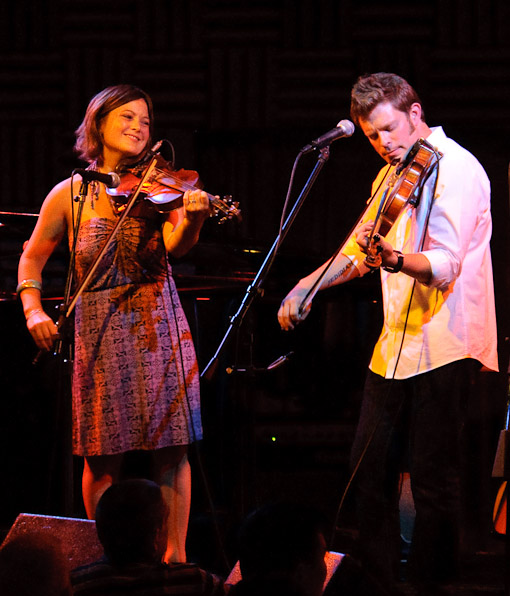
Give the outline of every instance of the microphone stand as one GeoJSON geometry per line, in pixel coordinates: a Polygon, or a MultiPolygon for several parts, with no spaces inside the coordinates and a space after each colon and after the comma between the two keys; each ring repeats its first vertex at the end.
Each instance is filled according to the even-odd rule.
{"type": "Polygon", "coordinates": [[[152,173],[157,163],[158,154],[155,154],[152,158],[137,186],[136,190],[131,196],[125,207],[122,211],[121,215],[117,220],[110,234],[104,244],[95,258],[95,260],[91,266],[69,305],[65,311],[65,317],[68,318],[74,309],[79,298],[90,281],[98,266],[102,258],[106,252],[114,238],[118,230],[124,221],[134,205],[144,185],[152,173]]]}
{"type": "MultiPolygon", "coordinates": [[[[63,364],[71,361],[71,349],[67,360],[62,356],[63,348],[63,340],[67,332],[69,318],[73,311],[79,298],[89,283],[101,260],[137,199],[145,183],[152,173],[157,163],[157,153],[152,158],[138,184],[137,188],[131,196],[107,239],[95,258],[80,286],[71,300],[71,292],[78,233],[81,221],[84,203],[88,194],[89,181],[83,178],[78,199],[79,203],[76,220],[74,226],[73,239],[63,301],[59,308],[59,316],[57,324],[59,331],[59,336],[56,341],[53,355],[59,357],[59,378],[58,401],[56,420],[65,428],[64,443],[64,475],[63,508],[66,515],[71,515],[73,506],[73,489],[72,426],[71,422],[72,416],[71,399],[64,399],[62,378],[64,370],[63,364]]],[[[55,465],[56,451],[56,442],[52,456],[52,465],[55,465]]],[[[36,355],[34,363],[38,361],[40,355],[36,355]]]]}
{"type": "Polygon", "coordinates": [[[238,310],[230,319],[230,324],[214,355],[200,375],[210,380],[216,366],[220,354],[234,330],[239,328],[248,310],[256,296],[261,293],[261,286],[265,279],[279,247],[289,230],[320,172],[329,158],[329,144],[321,149],[315,165],[307,181],[287,218],[282,226],[280,231],[253,281],[248,287],[238,310]]]}
{"type": "MultiPolygon", "coordinates": [[[[64,339],[68,339],[68,319],[66,315],[67,305],[70,299],[75,259],[78,232],[81,222],[84,203],[88,194],[89,180],[83,180],[80,189],[78,197],[72,199],[78,201],[77,219],[73,225],[73,241],[71,249],[64,293],[63,301],[59,306],[59,314],[57,322],[59,334],[54,347],[53,355],[58,356],[57,363],[57,394],[55,420],[55,430],[50,465],[52,469],[56,467],[58,428],[63,428],[63,460],[62,464],[63,482],[62,497],[63,501],[62,506],[64,515],[72,516],[73,510],[73,488],[74,482],[72,448],[72,410],[70,396],[64,391],[70,387],[63,380],[67,380],[69,375],[69,367],[72,360],[71,344],[67,343],[68,353],[64,355],[64,339]]],[[[48,491],[48,505],[51,501],[51,482],[48,491]]],[[[34,358],[34,363],[38,362],[41,352],[34,358]]]]}

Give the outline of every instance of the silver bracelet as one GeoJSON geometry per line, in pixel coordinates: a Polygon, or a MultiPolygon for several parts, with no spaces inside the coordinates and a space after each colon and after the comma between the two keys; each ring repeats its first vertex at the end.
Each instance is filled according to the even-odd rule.
{"type": "Polygon", "coordinates": [[[42,285],[39,281],[31,279],[24,279],[17,285],[16,292],[19,297],[20,293],[27,289],[33,288],[38,290],[41,291],[42,289],[42,285]]]}
{"type": "Polygon", "coordinates": [[[38,313],[42,313],[44,312],[43,309],[39,308],[35,308],[27,310],[28,316],[26,314],[26,321],[28,322],[29,319],[34,315],[38,313]]]}

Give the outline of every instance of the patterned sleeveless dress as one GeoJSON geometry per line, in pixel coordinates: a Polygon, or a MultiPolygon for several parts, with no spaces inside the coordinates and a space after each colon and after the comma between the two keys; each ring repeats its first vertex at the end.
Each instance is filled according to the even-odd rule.
{"type": "MultiPolygon", "coordinates": [[[[73,453],[88,456],[123,453],[132,450],[153,450],[167,446],[188,444],[203,437],[200,414],[199,371],[189,327],[179,299],[167,260],[162,237],[160,215],[154,212],[139,216],[126,218],[75,307],[75,345],[73,379],[73,453]]],[[[95,257],[107,238],[115,223],[110,219],[96,218],[82,223],[77,244],[76,263],[77,283],[83,279],[95,257]]]]}

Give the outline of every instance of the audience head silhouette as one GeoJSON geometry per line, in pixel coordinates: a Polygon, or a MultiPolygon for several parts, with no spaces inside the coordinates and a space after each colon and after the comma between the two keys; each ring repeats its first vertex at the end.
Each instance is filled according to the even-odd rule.
{"type": "Polygon", "coordinates": [[[99,501],[96,511],[96,526],[99,539],[103,546],[106,556],[111,563],[119,566],[143,563],[160,562],[165,552],[168,532],[167,522],[168,514],[168,508],[163,498],[159,485],[151,481],[143,479],[132,479],[110,486],[104,493],[99,501]]]}
{"type": "Polygon", "coordinates": [[[225,596],[226,590],[223,580],[192,563],[164,563],[163,558],[166,549],[168,532],[167,521],[169,512],[159,486],[153,482],[141,479],[133,479],[114,484],[106,490],[100,499],[96,509],[96,525],[98,536],[104,548],[105,557],[72,570],[71,575],[75,596],[118,596],[128,594],[186,594],[190,596],[225,596]]]}
{"type": "Polygon", "coordinates": [[[321,595],[326,575],[325,556],[326,552],[325,531],[325,522],[321,515],[316,511],[303,505],[280,502],[268,504],[256,510],[245,519],[239,534],[239,560],[243,581],[252,582],[257,578],[279,580],[286,578],[295,582],[304,595],[314,596],[321,595]]]}

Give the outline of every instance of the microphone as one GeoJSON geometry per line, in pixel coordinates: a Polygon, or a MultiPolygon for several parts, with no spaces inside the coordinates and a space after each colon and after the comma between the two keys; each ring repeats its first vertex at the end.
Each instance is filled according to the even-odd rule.
{"type": "Polygon", "coordinates": [[[163,142],[163,140],[159,140],[159,141],[155,143],[148,153],[152,155],[153,156],[157,153],[161,146],[163,142]]]}
{"type": "Polygon", "coordinates": [[[349,137],[354,133],[355,127],[351,121],[347,120],[341,120],[336,126],[335,128],[322,135],[304,147],[301,151],[302,154],[306,154],[316,149],[321,149],[334,141],[343,137],[349,137]]]}
{"type": "Polygon", "coordinates": [[[111,172],[107,174],[91,170],[77,168],[72,172],[79,174],[82,178],[84,182],[97,181],[101,182],[109,188],[117,188],[120,184],[121,180],[118,174],[114,172],[111,172]]]}
{"type": "Polygon", "coordinates": [[[135,165],[139,166],[143,166],[147,163],[154,157],[157,155],[160,148],[164,140],[159,140],[161,141],[156,142],[146,153],[142,159],[135,165]]]}

